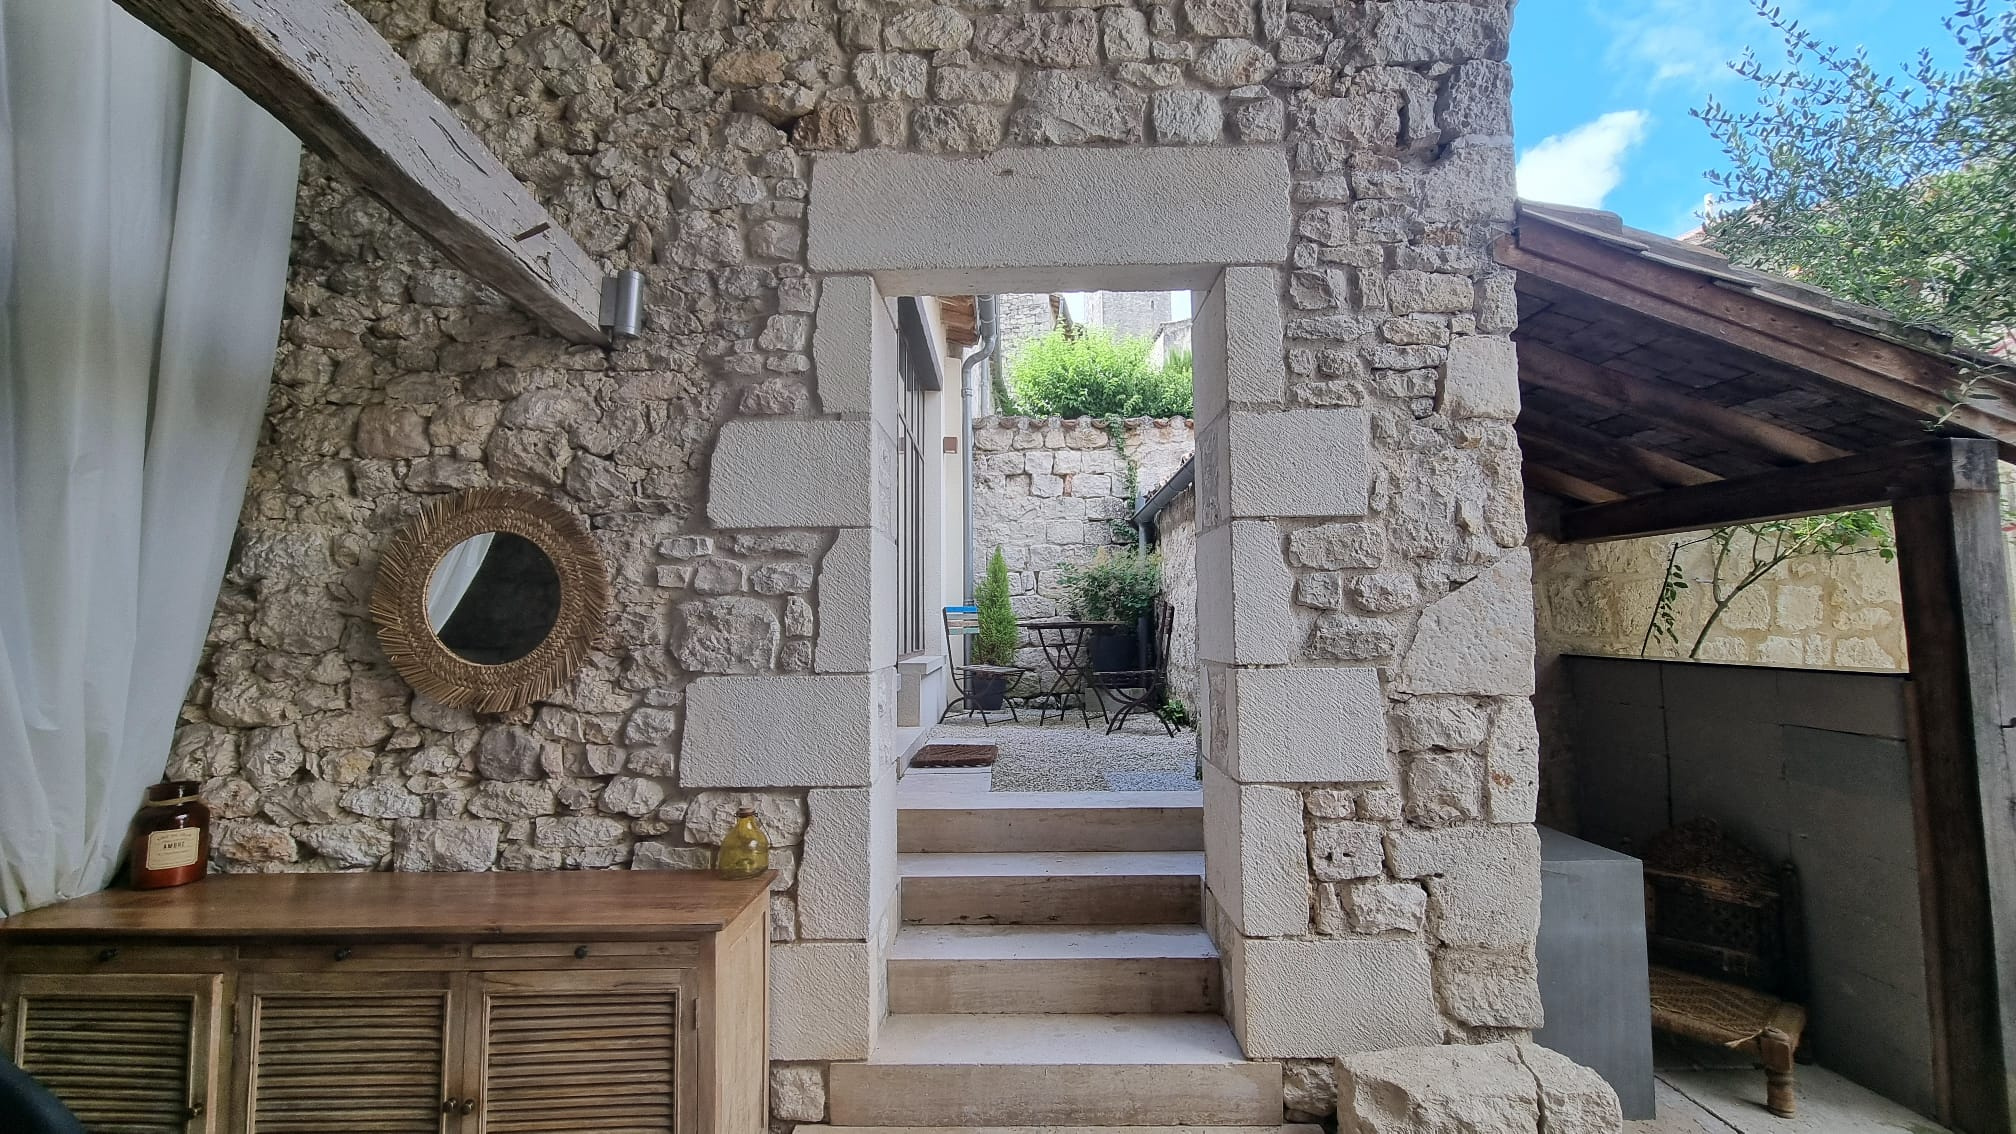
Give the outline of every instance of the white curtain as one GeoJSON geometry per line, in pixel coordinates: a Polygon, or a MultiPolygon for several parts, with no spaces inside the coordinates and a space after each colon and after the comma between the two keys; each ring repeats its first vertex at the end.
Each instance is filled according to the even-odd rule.
{"type": "Polygon", "coordinates": [[[429,583],[427,607],[430,627],[438,634],[460,603],[484,562],[496,533],[482,533],[456,544],[434,567],[429,583]]]}
{"type": "Polygon", "coordinates": [[[285,282],[299,146],[272,118],[107,0],[0,1],[0,914],[102,889],[145,786],[161,778],[177,715],[206,635],[263,414],[285,282]]]}

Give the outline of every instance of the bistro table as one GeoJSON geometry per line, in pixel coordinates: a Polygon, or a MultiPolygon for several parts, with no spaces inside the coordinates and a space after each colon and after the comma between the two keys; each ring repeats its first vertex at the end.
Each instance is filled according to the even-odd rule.
{"type": "Polygon", "coordinates": [[[1032,633],[1055,673],[1048,685],[1024,703],[1039,709],[1039,725],[1047,722],[1048,712],[1057,712],[1061,721],[1066,718],[1070,707],[1075,703],[1087,728],[1093,723],[1091,713],[1086,703],[1088,699],[1098,708],[1101,722],[1108,720],[1104,705],[1091,686],[1090,642],[1095,631],[1117,628],[1120,624],[1108,621],[1047,620],[1025,623],[1024,627],[1032,633]]]}

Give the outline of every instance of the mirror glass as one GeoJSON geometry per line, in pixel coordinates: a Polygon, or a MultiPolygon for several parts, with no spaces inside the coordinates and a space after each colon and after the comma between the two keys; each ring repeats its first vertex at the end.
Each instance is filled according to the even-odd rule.
{"type": "Polygon", "coordinates": [[[466,661],[481,664],[504,664],[527,656],[545,640],[557,621],[561,603],[561,581],[553,560],[533,541],[510,532],[489,532],[466,539],[451,549],[434,568],[429,584],[427,608],[430,627],[447,648],[466,661]]]}

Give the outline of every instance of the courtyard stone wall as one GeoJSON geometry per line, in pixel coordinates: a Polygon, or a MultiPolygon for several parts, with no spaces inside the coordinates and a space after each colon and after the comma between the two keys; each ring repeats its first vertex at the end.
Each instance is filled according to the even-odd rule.
{"type": "Polygon", "coordinates": [[[1194,719],[1202,708],[1198,661],[1197,615],[1196,522],[1197,497],[1194,486],[1178,493],[1155,518],[1158,546],[1163,558],[1164,594],[1173,611],[1170,648],[1166,671],[1171,695],[1181,701],[1194,719]]]}
{"type": "MultiPolygon", "coordinates": [[[[893,329],[872,278],[815,272],[821,172],[873,154],[1148,153],[1206,147],[1274,162],[1294,229],[1264,261],[1243,256],[1199,302],[1196,342],[1224,344],[1224,363],[1199,358],[1199,554],[1212,928],[1225,955],[1232,1024],[1251,1055],[1289,1060],[1298,1111],[1322,1108],[1328,1059],[1378,1047],[1519,1037],[1539,1020],[1531,947],[1538,914],[1530,576],[1520,504],[1513,282],[1487,252],[1512,219],[1507,0],[1183,0],[1179,3],[931,5],[863,0],[356,0],[364,14],[595,257],[649,278],[644,337],[613,351],[567,345],[460,274],[352,182],[305,161],[282,344],[235,552],[167,770],[200,780],[216,812],[215,865],[226,871],[702,866],[739,802],[756,804],[779,850],[772,924],[774,1111],[783,1126],[824,1115],[824,1062],[866,1056],[883,1013],[881,945],[892,931],[893,735],[893,648],[876,590],[891,558],[893,329]],[[519,484],[560,497],[587,517],[610,562],[615,592],[606,639],[571,686],[525,712],[478,716],[418,700],[387,666],[365,613],[379,554],[393,531],[431,495],[481,484],[519,484]]],[[[1214,248],[1241,224],[1160,183],[1194,248],[1214,248]]]]}
{"type": "Polygon", "coordinates": [[[1132,548],[1136,543],[1126,522],[1136,503],[1127,496],[1126,459],[1135,463],[1140,496],[1149,495],[1190,459],[1194,446],[1192,423],[1186,418],[1132,419],[1124,422],[1124,461],[1104,421],[1097,419],[990,417],[974,423],[974,508],[976,556],[983,561],[998,546],[1008,565],[1016,612],[1023,619],[1068,616],[1068,600],[1060,580],[1061,565],[1089,563],[1101,549],[1132,548]]]}

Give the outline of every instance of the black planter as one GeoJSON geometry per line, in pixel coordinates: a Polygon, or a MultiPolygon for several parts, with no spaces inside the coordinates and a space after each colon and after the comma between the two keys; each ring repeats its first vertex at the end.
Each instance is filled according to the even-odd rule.
{"type": "Polygon", "coordinates": [[[1094,673],[1107,673],[1141,671],[1154,668],[1152,627],[1150,618],[1143,616],[1132,627],[1118,626],[1094,631],[1088,644],[1090,664],[1094,673]]]}
{"type": "Polygon", "coordinates": [[[972,678],[971,683],[973,708],[982,711],[1000,710],[1004,707],[1006,694],[1009,687],[1009,679],[1004,676],[976,676],[972,678]]]}

